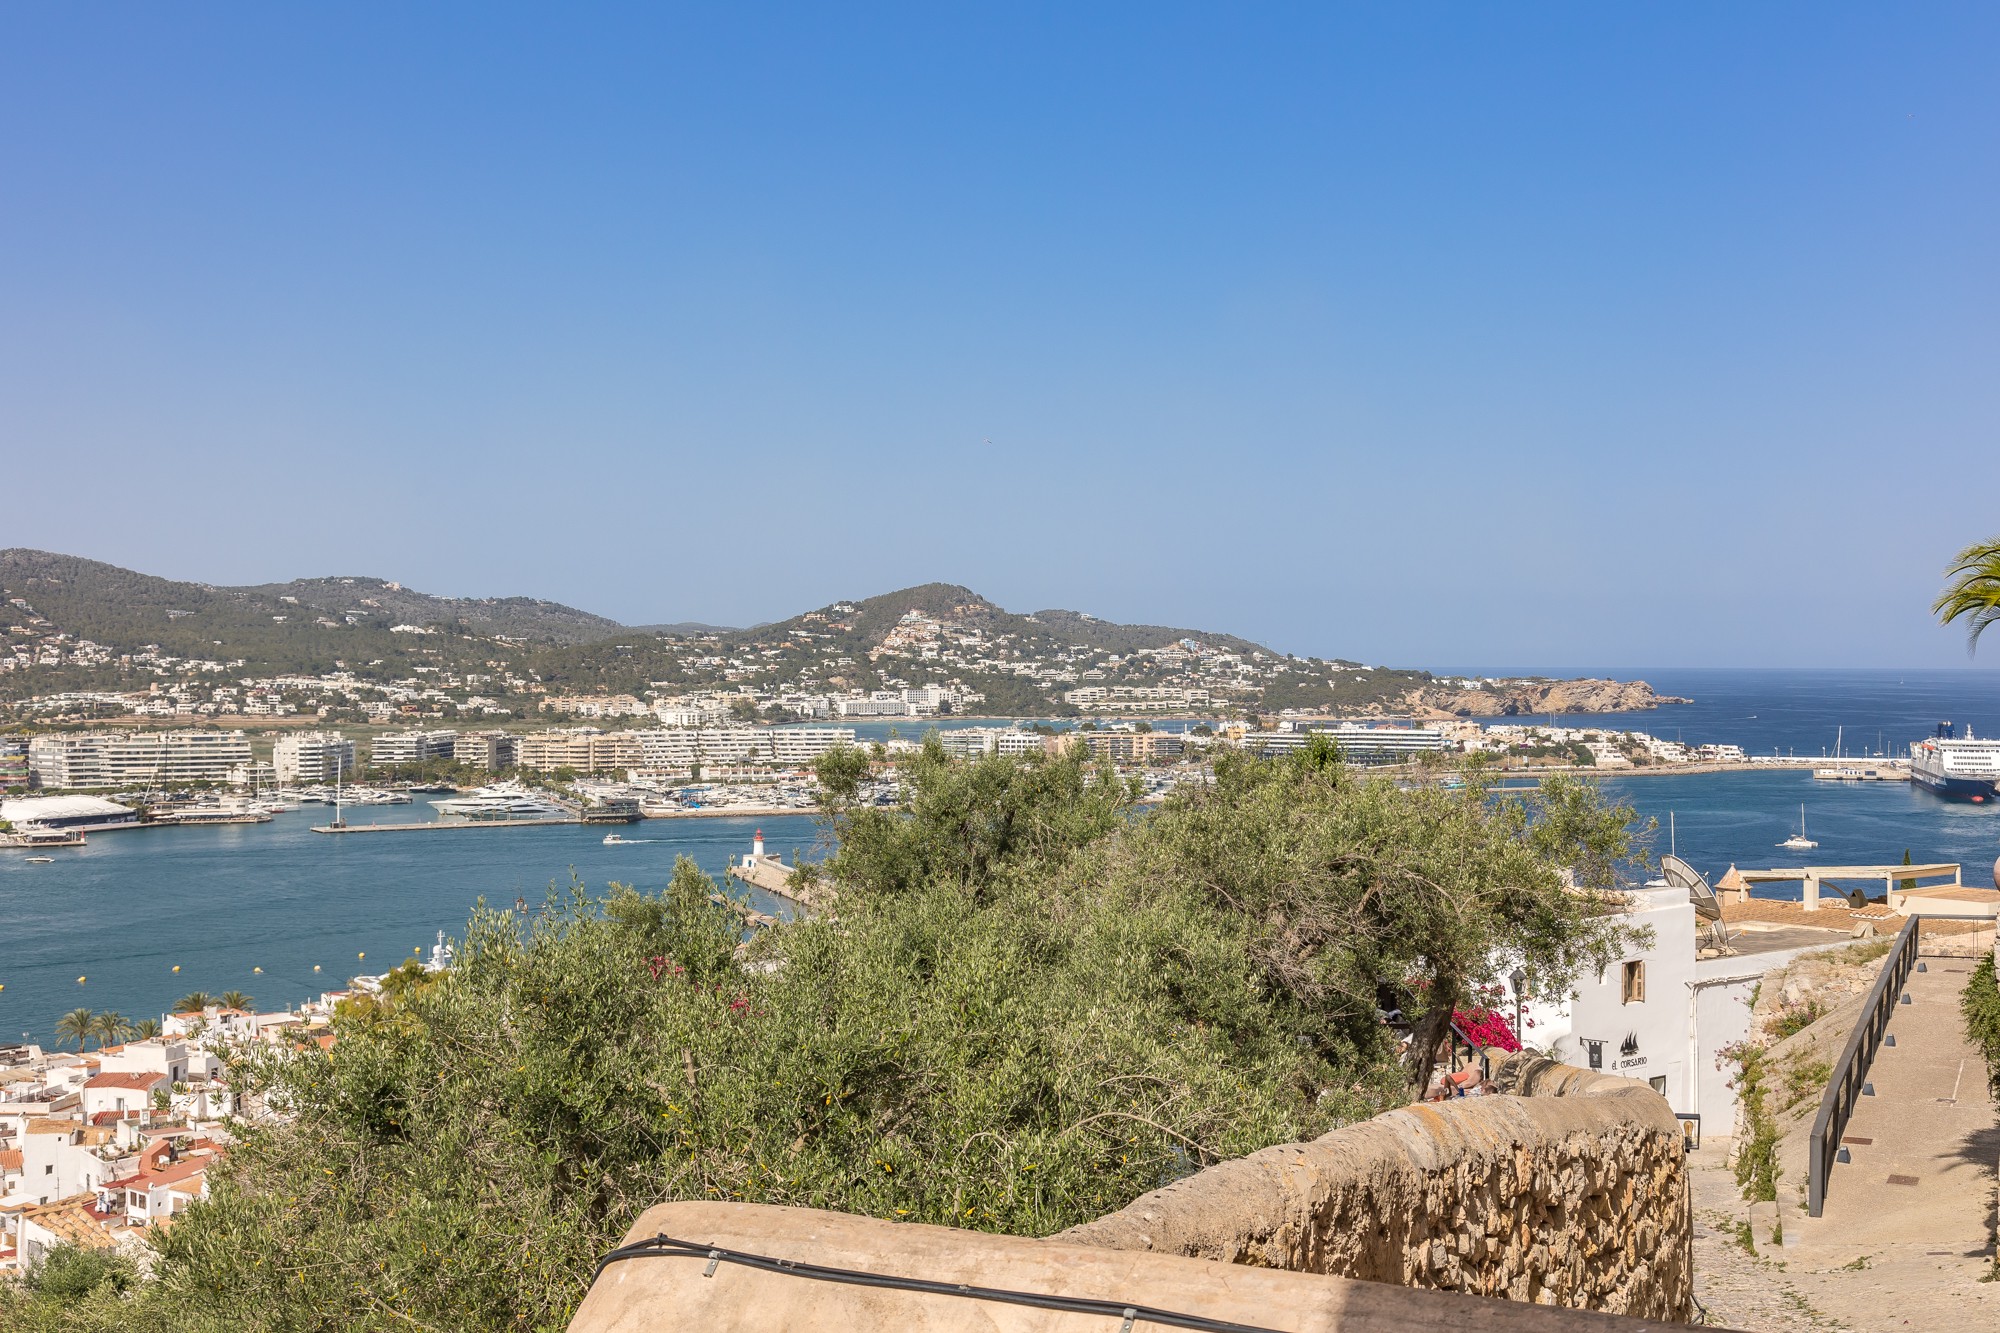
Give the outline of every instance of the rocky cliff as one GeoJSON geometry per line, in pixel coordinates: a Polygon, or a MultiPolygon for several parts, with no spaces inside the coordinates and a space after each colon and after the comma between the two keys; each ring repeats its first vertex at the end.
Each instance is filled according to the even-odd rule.
{"type": "Polygon", "coordinates": [[[1472,689],[1441,682],[1412,689],[1403,697],[1408,713],[1420,717],[1489,717],[1578,713],[1612,713],[1651,709],[1661,705],[1690,703],[1689,699],[1657,694],[1647,682],[1587,678],[1568,680],[1526,679],[1494,681],[1472,689]]]}

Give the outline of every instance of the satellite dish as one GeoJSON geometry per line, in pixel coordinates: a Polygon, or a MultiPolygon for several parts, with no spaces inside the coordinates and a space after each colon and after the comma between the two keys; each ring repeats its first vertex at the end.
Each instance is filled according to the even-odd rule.
{"type": "Polygon", "coordinates": [[[1721,919],[1720,905],[1711,887],[1703,876],[1684,860],[1670,854],[1661,858],[1662,873],[1668,883],[1687,892],[1699,918],[1713,922],[1721,919]]]}

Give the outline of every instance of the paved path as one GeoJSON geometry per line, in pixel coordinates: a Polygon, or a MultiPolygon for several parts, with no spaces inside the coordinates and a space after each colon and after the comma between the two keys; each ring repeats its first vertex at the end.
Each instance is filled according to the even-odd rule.
{"type": "Polygon", "coordinates": [[[1870,1076],[1878,1095],[1861,1100],[1847,1131],[1852,1162],[1835,1166],[1822,1219],[1785,1216],[1786,1245],[1771,1243],[1775,1209],[1744,1204],[1727,1164],[1728,1140],[1711,1137],[1690,1161],[1695,1217],[1695,1291],[1712,1324],[1761,1333],[1805,1333],[1809,1330],[2000,1329],[2000,1280],[1981,1281],[1994,1275],[1995,1164],[2000,1155],[2000,1113],[1990,1098],[1981,1060],[1964,1039],[1957,1006],[1972,966],[1965,959],[1930,959],[1908,988],[1913,1000],[1890,1026],[1899,1044],[1881,1049],[1870,1076]],[[1744,1249],[1740,1233],[1754,1218],[1755,1255],[1744,1249]],[[1915,1185],[1889,1179],[1914,1176],[1915,1185]]]}
{"type": "Polygon", "coordinates": [[[1789,1277],[1781,1247],[1768,1243],[1769,1222],[1760,1218],[1758,1248],[1754,1254],[1744,1248],[1741,1229],[1750,1216],[1727,1162],[1730,1141],[1709,1136],[1690,1160],[1694,1214],[1694,1292],[1709,1325],[1755,1333],[1807,1333],[1839,1326],[1813,1304],[1812,1296],[1789,1277]]]}
{"type": "Polygon", "coordinates": [[[1900,1007],[1889,1028],[1899,1044],[1879,1050],[1869,1075],[1877,1095],[1860,1099],[1843,1138],[1853,1159],[1832,1169],[1822,1218],[1786,1218],[1797,1239],[1783,1250],[1789,1275],[1812,1275],[1814,1304],[1854,1328],[1882,1328],[1948,1321],[1956,1327],[2000,1328],[2000,1283],[1992,1279],[1996,1160],[2000,1160],[2000,1126],[1980,1055],[1965,1038],[1957,1005],[1972,968],[1968,960],[1929,958],[1926,971],[1909,978],[1910,1005],[1900,1007]]]}

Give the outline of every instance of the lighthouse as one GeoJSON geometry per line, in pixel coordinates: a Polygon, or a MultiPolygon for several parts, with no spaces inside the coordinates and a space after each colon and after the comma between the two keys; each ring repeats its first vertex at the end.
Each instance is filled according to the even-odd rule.
{"type": "Polygon", "coordinates": [[[764,837],[760,828],[754,831],[753,842],[753,856],[761,860],[765,854],[764,837]]]}

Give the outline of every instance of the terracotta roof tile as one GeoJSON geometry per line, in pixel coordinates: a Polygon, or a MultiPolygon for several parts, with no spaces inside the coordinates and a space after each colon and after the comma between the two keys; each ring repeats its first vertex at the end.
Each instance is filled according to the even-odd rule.
{"type": "Polygon", "coordinates": [[[141,1072],[113,1072],[97,1074],[86,1081],[84,1087],[88,1089],[112,1088],[145,1091],[170,1082],[165,1073],[141,1072]]]}

